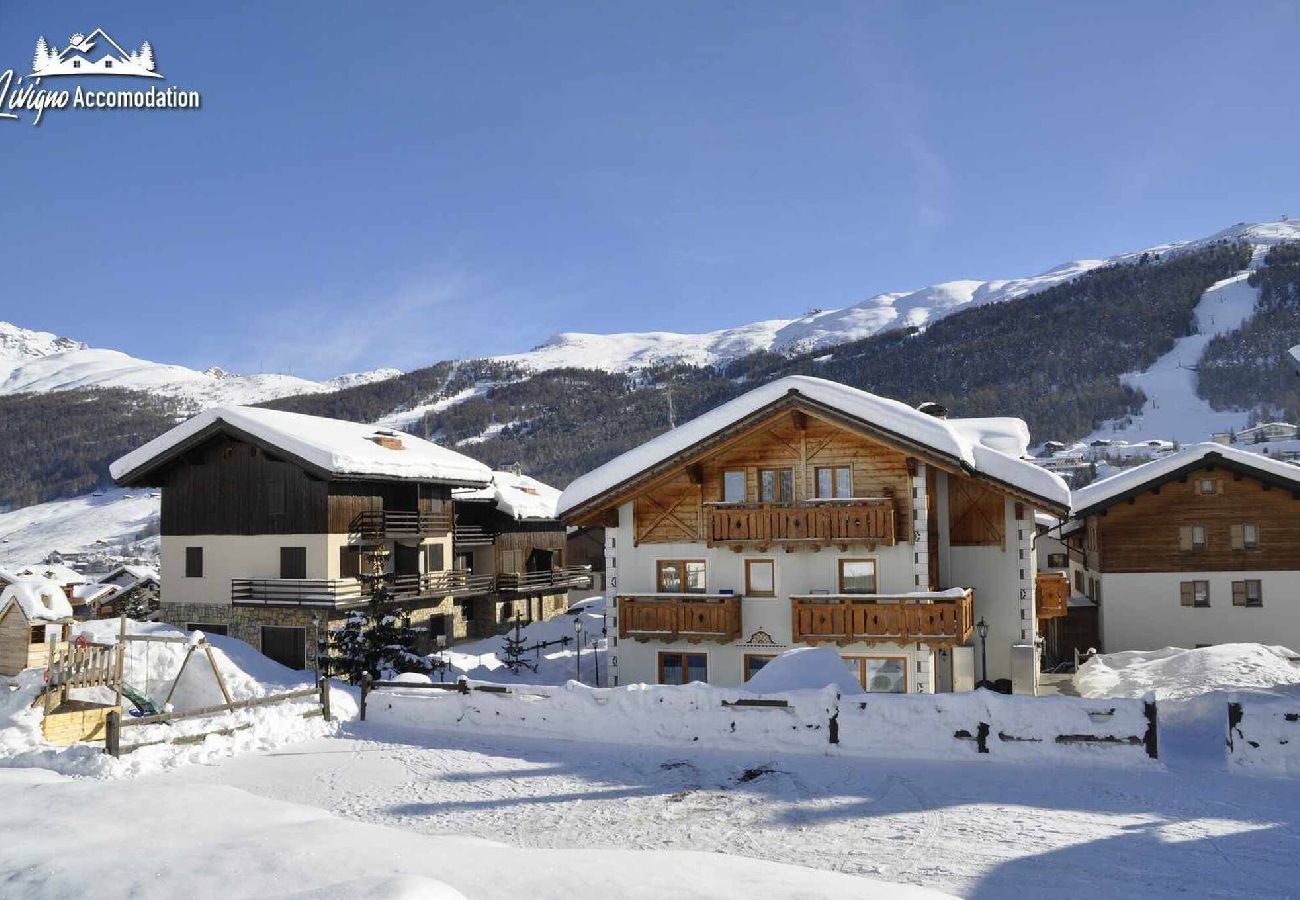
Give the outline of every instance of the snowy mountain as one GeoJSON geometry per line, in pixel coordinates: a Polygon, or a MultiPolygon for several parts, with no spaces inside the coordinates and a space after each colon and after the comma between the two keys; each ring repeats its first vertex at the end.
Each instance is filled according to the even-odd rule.
{"type": "Polygon", "coordinates": [[[598,334],[562,331],[531,351],[495,358],[520,365],[536,371],[574,365],[620,372],[655,364],[677,362],[703,366],[726,362],[760,350],[781,353],[808,352],[863,338],[892,328],[922,326],[959,310],[1021,298],[1076,278],[1099,267],[1138,260],[1144,254],[1156,256],[1193,250],[1218,242],[1244,240],[1262,249],[1283,242],[1300,240],[1300,222],[1283,220],[1269,223],[1240,223],[1204,238],[1159,245],[1102,259],[1082,259],[1061,264],[1039,275],[1001,280],[960,280],[940,283],[909,291],[881,293],[846,308],[813,312],[800,318],[767,320],[700,334],[665,332],[598,334]]]}
{"type": "Polygon", "coordinates": [[[116,350],[93,348],[84,343],[50,333],[29,330],[0,321],[0,395],[27,392],[45,392],[90,388],[118,388],[147,391],[173,397],[197,408],[214,405],[256,403],[283,396],[336,390],[400,375],[400,370],[388,368],[362,373],[355,373],[320,382],[279,374],[233,375],[215,366],[201,372],[181,366],[158,363],[135,358],[116,350]]]}
{"type": "Polygon", "coordinates": [[[91,494],[34,505],[0,514],[0,567],[10,567],[41,562],[52,550],[64,553],[101,553],[156,558],[159,547],[160,500],[156,492],[110,489],[91,494]]]}

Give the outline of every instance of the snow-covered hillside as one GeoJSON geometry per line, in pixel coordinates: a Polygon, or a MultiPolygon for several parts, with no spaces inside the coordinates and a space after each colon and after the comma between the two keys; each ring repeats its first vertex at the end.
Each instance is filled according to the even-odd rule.
{"type": "Polygon", "coordinates": [[[329,391],[400,375],[399,370],[388,368],[344,375],[322,382],[281,374],[234,375],[216,367],[202,371],[135,358],[117,350],[93,348],[84,343],[50,333],[24,329],[10,323],[0,322],[0,394],[59,391],[80,388],[122,388],[160,393],[177,398],[197,408],[215,405],[255,403],[283,396],[329,391]]]}
{"type": "Polygon", "coordinates": [[[1021,298],[1073,279],[1098,267],[1136,260],[1144,254],[1160,255],[1194,250],[1215,242],[1245,240],[1262,249],[1283,242],[1300,240],[1300,222],[1284,221],[1254,224],[1242,223],[1204,238],[1159,245],[1102,259],[1083,259],[1061,264],[1039,275],[1002,280],[959,280],[936,284],[917,290],[881,293],[846,308],[813,312],[798,318],[766,320],[700,334],[661,332],[605,334],[562,332],[530,351],[497,358],[538,370],[575,365],[620,371],[668,361],[704,365],[725,362],[759,350],[778,352],[811,351],[862,338],[892,328],[923,325],[965,308],[1021,298]]]}
{"type": "Polygon", "coordinates": [[[40,562],[52,551],[81,553],[101,551],[121,555],[156,557],[159,544],[157,535],[160,515],[160,500],[155,492],[125,491],[116,489],[31,506],[0,514],[0,567],[40,562]],[[122,554],[127,545],[132,546],[139,553],[122,554]]]}

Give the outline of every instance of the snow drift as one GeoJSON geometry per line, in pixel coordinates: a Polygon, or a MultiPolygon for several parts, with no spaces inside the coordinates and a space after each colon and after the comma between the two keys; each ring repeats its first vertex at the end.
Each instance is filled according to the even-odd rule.
{"type": "Polygon", "coordinates": [[[1289,661],[1297,655],[1286,647],[1249,643],[1235,643],[1194,649],[1168,648],[1146,651],[1127,651],[1096,656],[1082,665],[1074,677],[1074,685],[1082,697],[1138,698],[1152,692],[1158,700],[1183,700],[1216,691],[1264,689],[1300,683],[1300,667],[1289,661]]]}

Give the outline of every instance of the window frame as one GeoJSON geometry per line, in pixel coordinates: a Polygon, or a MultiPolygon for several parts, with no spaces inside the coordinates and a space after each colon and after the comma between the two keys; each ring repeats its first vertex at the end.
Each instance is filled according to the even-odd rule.
{"type": "Polygon", "coordinates": [[[280,555],[279,578],[283,580],[305,580],[307,576],[307,548],[303,546],[280,546],[280,555]],[[286,574],[286,570],[296,570],[301,571],[302,575],[286,574]],[[300,567],[296,564],[301,563],[300,567]]]}
{"type": "Polygon", "coordinates": [[[187,546],[185,549],[185,578],[204,578],[204,555],[202,546],[187,546]]]}
{"type": "Polygon", "coordinates": [[[814,466],[813,478],[814,492],[814,498],[821,500],[851,499],[854,495],[853,465],[849,464],[833,464],[822,466],[814,466]],[[825,495],[822,491],[821,477],[824,472],[829,473],[830,483],[830,493],[825,495]],[[840,473],[847,473],[847,493],[840,494],[840,473]]]}
{"type": "Polygon", "coordinates": [[[1210,582],[1206,579],[1193,579],[1180,581],[1179,600],[1181,606],[1189,608],[1210,608],[1212,604],[1210,582]],[[1204,585],[1204,603],[1197,602],[1197,585],[1204,585]],[[1191,602],[1184,602],[1187,597],[1191,597],[1191,602]]]}
{"type": "Polygon", "coordinates": [[[794,502],[796,491],[793,467],[786,466],[780,467],[772,467],[762,467],[757,470],[757,486],[758,502],[765,504],[789,504],[794,502]],[[774,499],[766,499],[764,495],[764,473],[774,473],[774,484],[775,492],[774,499]],[[789,475],[789,496],[785,496],[783,472],[789,475]]]}
{"type": "Polygon", "coordinates": [[[720,502],[742,504],[748,502],[748,485],[747,470],[742,468],[723,469],[720,480],[721,494],[720,502]],[[739,475],[740,479],[741,495],[739,499],[729,498],[727,488],[729,475],[739,475]]]}
{"type": "Polygon", "coordinates": [[[706,559],[694,558],[666,558],[655,560],[655,569],[656,592],[667,594],[708,594],[708,568],[706,559]],[[663,571],[665,567],[671,565],[676,565],[680,567],[680,574],[679,578],[680,586],[678,590],[667,590],[664,586],[663,571]],[[703,587],[697,589],[689,589],[687,576],[688,566],[697,564],[704,567],[703,587]]]}
{"type": "Polygon", "coordinates": [[[1254,551],[1260,549],[1259,534],[1259,528],[1257,522],[1243,522],[1230,525],[1230,545],[1232,550],[1245,551],[1254,551]]]}
{"type": "Polygon", "coordinates": [[[1195,490],[1198,495],[1203,496],[1212,496],[1219,493],[1218,486],[1218,481],[1215,477],[1199,476],[1196,479],[1196,485],[1195,490]],[[1210,490],[1205,490],[1206,485],[1210,486],[1210,490]]]}
{"type": "Polygon", "coordinates": [[[688,657],[697,656],[704,659],[704,676],[703,683],[708,683],[710,664],[709,655],[706,651],[690,650],[658,650],[656,657],[657,683],[661,685],[673,685],[680,686],[694,683],[690,681],[668,682],[664,681],[664,657],[680,657],[680,669],[683,678],[688,678],[689,666],[686,661],[688,657]]]}
{"type": "Polygon", "coordinates": [[[849,655],[840,657],[847,663],[856,663],[857,675],[860,684],[867,693],[909,694],[911,689],[911,675],[909,669],[909,657],[896,655],[849,655]],[[867,661],[878,662],[894,661],[902,663],[903,685],[902,691],[872,691],[869,685],[867,661]]]}
{"type": "Polygon", "coordinates": [[[1057,553],[1049,552],[1047,555],[1047,569],[1069,569],[1069,554],[1066,552],[1057,553]]]}
{"type": "Polygon", "coordinates": [[[744,560],[744,571],[745,597],[773,597],[777,596],[775,558],[753,558],[744,560]],[[751,567],[757,564],[770,566],[771,574],[771,588],[765,591],[755,590],[752,585],[751,572],[751,567]]]}
{"type": "Polygon", "coordinates": [[[880,579],[881,575],[878,557],[842,557],[837,560],[837,593],[842,595],[869,596],[880,594],[880,579]],[[869,591],[850,591],[845,589],[845,563],[871,563],[873,570],[873,588],[869,591]]]}
{"type": "Polygon", "coordinates": [[[761,671],[762,665],[755,669],[750,668],[753,660],[762,660],[764,665],[776,659],[779,654],[765,653],[744,653],[742,661],[742,668],[743,682],[747,683],[757,671],[761,671]]]}
{"type": "Polygon", "coordinates": [[[1264,604],[1262,592],[1262,579],[1244,579],[1232,581],[1232,599],[1233,605],[1245,608],[1263,608],[1264,604]],[[1251,590],[1253,585],[1255,594],[1252,603],[1251,590]]]}

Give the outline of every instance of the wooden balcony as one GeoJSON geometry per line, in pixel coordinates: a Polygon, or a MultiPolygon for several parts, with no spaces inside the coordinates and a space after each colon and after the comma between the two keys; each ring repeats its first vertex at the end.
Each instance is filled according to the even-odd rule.
{"type": "Polygon", "coordinates": [[[917,593],[898,595],[791,595],[792,636],[795,642],[812,644],[831,642],[839,644],[858,643],[923,643],[935,648],[945,648],[966,642],[973,632],[973,591],[968,589],[959,594],[953,592],[917,593]]]}
{"type": "Polygon", "coordinates": [[[484,526],[457,523],[454,528],[454,543],[457,548],[468,547],[491,546],[495,541],[495,534],[484,526]]]}
{"type": "Polygon", "coordinates": [[[733,595],[675,594],[617,596],[619,639],[701,642],[730,643],[741,638],[741,597],[733,595]]]}
{"type": "Polygon", "coordinates": [[[348,608],[362,605],[365,601],[361,583],[356,579],[264,579],[232,578],[231,599],[234,606],[348,608]]]}
{"type": "Polygon", "coordinates": [[[495,588],[496,577],[490,574],[477,575],[461,570],[447,570],[436,572],[390,576],[385,582],[389,590],[390,602],[404,602],[450,596],[455,597],[481,596],[491,593],[495,588]]]}
{"type": "Polygon", "coordinates": [[[1058,618],[1068,614],[1068,599],[1071,594],[1068,576],[1061,572],[1043,572],[1036,575],[1036,613],[1039,620],[1058,618]]]}
{"type": "Polygon", "coordinates": [[[731,545],[735,546],[794,544],[818,547],[840,544],[893,545],[897,543],[897,506],[893,498],[877,498],[785,505],[728,504],[708,507],[708,546],[731,545]]]}
{"type": "Polygon", "coordinates": [[[497,577],[497,587],[501,592],[522,594],[535,593],[557,593],[566,591],[572,588],[586,588],[591,586],[591,566],[568,566],[535,572],[511,573],[500,573],[497,577]]]}
{"type": "Polygon", "coordinates": [[[387,539],[406,539],[427,537],[445,534],[452,530],[452,519],[449,513],[432,513],[413,511],[395,511],[385,510],[360,513],[350,522],[349,533],[366,542],[378,542],[387,539]]]}

